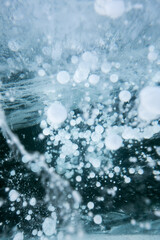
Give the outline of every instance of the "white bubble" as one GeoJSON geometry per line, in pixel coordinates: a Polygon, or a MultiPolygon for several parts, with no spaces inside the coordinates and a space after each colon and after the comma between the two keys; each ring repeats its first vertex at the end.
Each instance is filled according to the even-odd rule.
{"type": "Polygon", "coordinates": [[[130,183],[131,181],[131,179],[129,177],[125,176],[124,179],[125,183],[130,183]]]}
{"type": "Polygon", "coordinates": [[[93,142],[99,142],[101,138],[101,134],[94,132],[91,134],[91,138],[93,142]]]}
{"type": "Polygon", "coordinates": [[[120,167],[116,166],[114,168],[115,173],[119,173],[120,171],[120,167]]]}
{"type": "Polygon", "coordinates": [[[35,236],[37,235],[37,229],[35,229],[32,231],[32,235],[35,236]]]}
{"type": "Polygon", "coordinates": [[[160,87],[156,86],[157,87],[145,87],[140,93],[140,103],[138,111],[139,115],[140,118],[144,120],[152,120],[157,118],[160,114],[160,87]]]}
{"type": "Polygon", "coordinates": [[[90,69],[93,70],[97,69],[98,63],[98,58],[95,53],[94,53],[87,51],[83,53],[82,56],[82,60],[83,60],[85,65],[90,69]]]}
{"type": "Polygon", "coordinates": [[[20,48],[19,44],[15,41],[13,40],[12,40],[8,42],[8,46],[11,51],[17,52],[20,48]]]}
{"type": "Polygon", "coordinates": [[[94,208],[94,203],[92,202],[88,202],[87,206],[90,210],[94,208]]]}
{"type": "Polygon", "coordinates": [[[110,81],[114,83],[116,83],[118,80],[118,75],[116,74],[112,74],[110,77],[110,81]]]}
{"type": "Polygon", "coordinates": [[[15,170],[13,170],[10,172],[11,176],[15,176],[16,173],[15,170]]]}
{"type": "Polygon", "coordinates": [[[133,168],[129,168],[129,172],[130,174],[134,174],[135,173],[135,169],[133,168]]]}
{"type": "Polygon", "coordinates": [[[89,76],[89,80],[88,78],[90,84],[95,85],[99,82],[99,78],[100,79],[98,75],[94,74],[93,74],[89,76]]]}
{"type": "Polygon", "coordinates": [[[81,182],[82,179],[81,176],[76,176],[76,180],[77,182],[81,182]]]}
{"type": "Polygon", "coordinates": [[[116,150],[120,148],[121,146],[122,148],[122,139],[119,135],[112,133],[114,134],[110,134],[106,137],[105,142],[106,147],[111,150],[116,150]]]}
{"type": "Polygon", "coordinates": [[[51,218],[49,217],[45,218],[44,223],[43,221],[42,227],[43,231],[46,236],[50,236],[56,233],[56,215],[55,218],[51,218]]]}
{"type": "Polygon", "coordinates": [[[102,134],[104,130],[104,129],[101,125],[97,125],[95,128],[95,132],[98,134],[102,134]]]}
{"type": "Polygon", "coordinates": [[[95,3],[95,10],[98,14],[103,15],[109,17],[113,19],[116,19],[120,17],[124,14],[125,10],[125,6],[123,0],[96,0],[95,3]]]}
{"type": "Polygon", "coordinates": [[[24,218],[28,221],[32,220],[31,219],[31,216],[29,215],[28,215],[24,218]]]}
{"type": "Polygon", "coordinates": [[[80,203],[81,201],[81,197],[79,193],[78,192],[74,190],[73,192],[72,190],[72,195],[74,199],[77,203],[80,203]]]}
{"type": "Polygon", "coordinates": [[[40,128],[43,129],[47,127],[47,124],[45,120],[42,120],[40,124],[40,128]]]}
{"type": "Polygon", "coordinates": [[[90,70],[87,64],[83,62],[79,64],[77,70],[76,70],[73,78],[76,83],[80,83],[86,80],[88,77],[90,70]]]}
{"type": "Polygon", "coordinates": [[[50,129],[49,128],[45,128],[44,130],[43,128],[43,135],[46,136],[50,135],[50,129]]]}
{"type": "Polygon", "coordinates": [[[43,69],[39,69],[38,71],[38,75],[41,77],[45,76],[46,74],[44,70],[43,69]]]}
{"type": "Polygon", "coordinates": [[[35,206],[36,204],[36,200],[33,196],[33,198],[31,198],[29,203],[30,203],[31,206],[35,206]]]}
{"type": "Polygon", "coordinates": [[[129,101],[131,98],[131,93],[128,91],[124,90],[120,92],[119,95],[119,99],[123,102],[129,102],[129,101]]]}
{"type": "Polygon", "coordinates": [[[15,190],[11,190],[9,193],[10,202],[11,201],[13,202],[16,201],[19,196],[19,193],[15,190]]]}
{"type": "Polygon", "coordinates": [[[48,123],[53,124],[59,124],[65,121],[67,117],[67,111],[65,107],[59,102],[55,102],[48,108],[47,115],[47,119],[48,123]]]}
{"type": "Polygon", "coordinates": [[[71,61],[73,64],[77,64],[78,62],[78,57],[76,56],[72,56],[71,61]]]}
{"type": "Polygon", "coordinates": [[[153,76],[152,81],[154,82],[158,82],[156,83],[160,82],[160,71],[159,71],[153,76]]]}
{"type": "Polygon", "coordinates": [[[24,237],[22,232],[18,232],[14,237],[13,240],[23,240],[24,238],[24,237]]]}
{"type": "Polygon", "coordinates": [[[143,175],[144,171],[143,169],[139,169],[138,172],[138,174],[143,175]]]}
{"type": "Polygon", "coordinates": [[[157,53],[153,51],[154,52],[149,52],[148,55],[148,60],[152,62],[156,60],[158,56],[158,54],[157,53]]]}
{"type": "Polygon", "coordinates": [[[113,178],[114,176],[115,175],[111,172],[108,174],[109,178],[113,178]]]}
{"type": "Polygon", "coordinates": [[[155,216],[160,217],[160,210],[155,210],[154,212],[155,216]]]}
{"type": "Polygon", "coordinates": [[[95,224],[99,224],[98,225],[102,223],[102,217],[100,215],[96,215],[95,214],[94,219],[95,224]]]}
{"type": "Polygon", "coordinates": [[[70,80],[70,76],[68,72],[66,71],[60,71],[57,75],[57,81],[61,84],[65,84],[69,82],[70,80]]]}
{"type": "Polygon", "coordinates": [[[97,158],[90,158],[89,161],[93,166],[95,168],[99,168],[101,164],[101,161],[97,158]]]}
{"type": "Polygon", "coordinates": [[[152,45],[150,45],[148,49],[149,49],[149,52],[153,52],[155,49],[156,48],[152,45]]]}
{"type": "Polygon", "coordinates": [[[104,62],[101,66],[101,71],[106,74],[109,72],[110,72],[111,68],[111,64],[107,62],[104,62]]]}

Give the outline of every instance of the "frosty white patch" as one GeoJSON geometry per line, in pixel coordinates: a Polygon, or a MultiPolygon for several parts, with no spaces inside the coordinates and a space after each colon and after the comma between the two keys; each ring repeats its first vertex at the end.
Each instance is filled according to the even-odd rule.
{"type": "Polygon", "coordinates": [[[48,123],[53,124],[59,124],[65,121],[67,117],[67,111],[65,107],[59,102],[55,102],[48,108],[47,115],[47,119],[48,123]]]}

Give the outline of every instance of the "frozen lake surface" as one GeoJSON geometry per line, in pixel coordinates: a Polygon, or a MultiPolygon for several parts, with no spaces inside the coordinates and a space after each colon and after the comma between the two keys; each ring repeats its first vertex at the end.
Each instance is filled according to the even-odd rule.
{"type": "Polygon", "coordinates": [[[8,0],[0,2],[0,160],[0,238],[16,240],[36,239],[40,240],[99,239],[137,239],[159,239],[160,229],[160,80],[160,14],[160,0],[138,0],[134,1],[120,0],[24,0],[8,0]]]}

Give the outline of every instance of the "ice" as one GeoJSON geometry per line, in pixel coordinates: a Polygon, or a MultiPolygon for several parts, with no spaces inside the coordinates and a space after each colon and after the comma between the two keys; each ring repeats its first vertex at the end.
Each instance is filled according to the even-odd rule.
{"type": "Polygon", "coordinates": [[[88,51],[82,54],[82,59],[85,65],[91,70],[96,70],[98,65],[98,58],[95,53],[89,52],[88,51]]]}
{"type": "Polygon", "coordinates": [[[50,129],[49,128],[45,128],[44,130],[43,128],[43,135],[47,136],[50,135],[50,129]]]}
{"type": "Polygon", "coordinates": [[[95,85],[99,82],[99,78],[100,79],[98,75],[93,74],[91,75],[90,75],[88,80],[90,84],[95,85]]]}
{"type": "Polygon", "coordinates": [[[19,196],[19,194],[16,190],[12,189],[9,193],[9,198],[11,202],[13,202],[17,200],[19,196]]]}
{"type": "Polygon", "coordinates": [[[151,46],[149,47],[148,60],[151,62],[155,61],[158,57],[158,55],[156,51],[155,50],[154,46],[151,46]]]}
{"type": "MultiPolygon", "coordinates": [[[[151,235],[147,234],[134,234],[136,235],[130,234],[124,234],[126,233],[118,234],[117,233],[113,235],[103,234],[84,234],[83,236],[79,236],[78,240],[105,240],[103,239],[108,240],[117,240],[117,237],[120,240],[149,240],[151,239],[151,235]]],[[[159,240],[160,235],[152,235],[152,240],[159,240]]],[[[69,239],[71,240],[75,240],[75,236],[74,236],[69,239]]],[[[124,229],[124,233],[125,231],[127,229],[124,229]]],[[[126,228],[128,227],[127,225],[126,228]]]]}
{"type": "Polygon", "coordinates": [[[22,232],[19,232],[14,236],[13,240],[23,240],[24,238],[24,236],[22,232]]]}
{"type": "Polygon", "coordinates": [[[158,118],[158,117],[160,114],[160,87],[158,86],[148,86],[144,88],[143,88],[140,93],[140,98],[139,113],[139,117],[144,120],[152,120],[158,118]]]}
{"type": "Polygon", "coordinates": [[[99,134],[102,134],[104,132],[104,128],[100,125],[97,125],[95,128],[95,132],[99,134]]]}
{"type": "Polygon", "coordinates": [[[107,74],[108,73],[110,72],[111,68],[111,64],[108,62],[104,62],[101,66],[101,70],[102,72],[107,74]]]}
{"type": "Polygon", "coordinates": [[[30,203],[31,206],[35,206],[36,204],[36,198],[32,197],[34,198],[31,198],[29,203],[30,203]]]}
{"type": "Polygon", "coordinates": [[[74,77],[73,77],[75,82],[78,83],[80,83],[86,80],[89,74],[90,70],[89,66],[87,66],[87,64],[83,62],[81,62],[78,66],[77,70],[75,72],[74,77]]]}
{"type": "Polygon", "coordinates": [[[54,219],[52,218],[47,217],[47,219],[46,217],[42,225],[42,227],[43,231],[46,236],[53,236],[51,235],[56,234],[56,216],[54,219]]]}
{"type": "Polygon", "coordinates": [[[113,19],[116,19],[120,17],[124,14],[125,10],[125,5],[123,1],[121,0],[96,0],[95,3],[95,10],[98,14],[103,15],[109,17],[113,19]]]}
{"type": "Polygon", "coordinates": [[[44,77],[46,74],[44,70],[45,69],[40,69],[38,70],[38,74],[40,77],[44,77]]]}
{"type": "Polygon", "coordinates": [[[57,81],[61,84],[65,84],[69,82],[70,80],[70,76],[68,72],[66,71],[60,71],[57,75],[57,81]]]}
{"type": "MultiPolygon", "coordinates": [[[[78,231],[82,222],[83,227],[89,231],[107,233],[127,231],[131,234],[133,225],[136,233],[147,231],[159,232],[159,224],[155,229],[149,226],[152,218],[159,217],[159,209],[158,190],[160,179],[159,168],[160,164],[159,137],[160,127],[159,123],[160,111],[160,74],[159,69],[160,63],[159,54],[160,50],[159,39],[159,1],[152,2],[140,0],[134,3],[123,0],[87,0],[75,1],[59,0],[15,1],[8,0],[0,5],[0,27],[1,31],[0,44],[0,86],[1,90],[0,103],[0,124],[11,153],[2,158],[2,164],[11,165],[7,177],[8,186],[4,190],[4,194],[8,196],[5,200],[0,198],[0,202],[4,207],[6,220],[0,222],[0,228],[24,233],[24,238],[28,238],[33,234],[38,239],[56,239],[57,235],[69,239],[74,231],[78,231]],[[122,221],[110,216],[112,210],[125,214],[127,224],[137,218],[129,230],[124,226],[122,221]],[[13,222],[7,223],[9,216],[16,216],[13,222]],[[38,194],[38,187],[42,187],[42,193],[38,194]],[[142,222],[142,218],[148,218],[147,222],[142,222]],[[32,185],[32,179],[38,181],[32,185]],[[34,146],[37,151],[32,154],[34,146]],[[15,131],[21,140],[13,133],[15,131]],[[31,150],[25,151],[25,146],[31,150]]],[[[110,238],[106,236],[97,234],[93,239],[110,238]]],[[[92,239],[92,235],[87,235],[85,239],[92,239]]],[[[112,240],[117,236],[111,236],[112,240]]],[[[79,236],[77,232],[75,239],[79,236]]]]}
{"type": "Polygon", "coordinates": [[[65,107],[59,102],[55,101],[57,102],[52,103],[50,107],[48,108],[47,113],[47,119],[48,123],[53,124],[60,124],[64,122],[66,120],[67,116],[67,111],[65,107]]]}
{"type": "Polygon", "coordinates": [[[128,91],[124,90],[120,92],[119,95],[119,99],[123,102],[129,102],[129,101],[131,98],[131,93],[128,91]]]}
{"type": "Polygon", "coordinates": [[[116,74],[111,74],[110,77],[110,81],[114,83],[116,83],[118,80],[118,75],[116,74]]]}
{"type": "Polygon", "coordinates": [[[16,52],[20,49],[20,48],[19,44],[15,41],[14,40],[10,40],[8,43],[8,46],[11,51],[16,52]]]}
{"type": "Polygon", "coordinates": [[[98,168],[100,167],[101,163],[99,159],[97,158],[98,159],[90,158],[89,161],[93,166],[93,167],[98,168]]]}
{"type": "Polygon", "coordinates": [[[159,83],[160,81],[160,71],[157,71],[159,72],[155,72],[157,73],[153,76],[152,81],[156,83],[159,83]]]}
{"type": "Polygon", "coordinates": [[[82,180],[81,176],[77,176],[76,179],[77,182],[81,182],[82,180]]]}
{"type": "Polygon", "coordinates": [[[115,166],[114,169],[115,173],[119,173],[120,171],[120,167],[119,166],[115,166]]]}
{"type": "Polygon", "coordinates": [[[100,215],[96,215],[95,214],[94,219],[95,224],[99,224],[98,225],[102,223],[102,217],[100,215]]]}
{"type": "Polygon", "coordinates": [[[112,150],[118,150],[121,146],[122,148],[122,139],[119,135],[110,133],[105,139],[105,144],[107,148],[107,149],[112,150]]]}
{"type": "Polygon", "coordinates": [[[131,182],[131,178],[126,176],[124,176],[124,179],[125,183],[130,183],[131,182]]]}
{"type": "Polygon", "coordinates": [[[88,202],[87,206],[90,210],[94,208],[94,203],[92,202],[88,202]]]}
{"type": "Polygon", "coordinates": [[[47,124],[45,120],[42,120],[40,124],[40,126],[43,130],[44,129],[47,127],[47,124]]]}

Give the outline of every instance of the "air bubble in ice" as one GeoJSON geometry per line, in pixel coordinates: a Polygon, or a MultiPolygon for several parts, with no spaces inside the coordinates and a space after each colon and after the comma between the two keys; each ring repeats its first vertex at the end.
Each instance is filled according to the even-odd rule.
{"type": "Polygon", "coordinates": [[[78,66],[77,70],[76,70],[73,78],[76,83],[80,83],[86,80],[89,74],[90,70],[86,63],[82,62],[78,65],[78,66]]]}
{"type": "Polygon", "coordinates": [[[110,79],[111,82],[116,83],[118,80],[118,75],[116,74],[111,74],[110,79]]]}
{"type": "Polygon", "coordinates": [[[111,64],[107,62],[104,62],[101,66],[101,71],[106,74],[110,72],[111,68],[111,64]]]}
{"type": "Polygon", "coordinates": [[[35,206],[36,204],[36,200],[33,196],[33,198],[31,198],[29,202],[31,206],[35,206]]]}
{"type": "Polygon", "coordinates": [[[44,77],[46,74],[46,72],[42,69],[40,69],[38,70],[38,74],[40,77],[44,77]]]}
{"type": "Polygon", "coordinates": [[[95,215],[94,218],[94,223],[98,225],[102,223],[102,217],[99,215],[95,215]]]}
{"type": "Polygon", "coordinates": [[[91,74],[93,75],[90,75],[88,80],[90,84],[95,85],[99,82],[99,76],[95,74],[91,74]]]}
{"type": "Polygon", "coordinates": [[[129,91],[125,90],[121,91],[119,94],[119,98],[121,101],[122,102],[129,102],[129,101],[131,98],[131,93],[129,91]]]}
{"type": "Polygon", "coordinates": [[[101,125],[97,125],[95,128],[95,132],[98,134],[102,134],[104,130],[104,129],[101,125]]]}
{"type": "Polygon", "coordinates": [[[67,116],[67,111],[65,107],[59,102],[55,101],[57,102],[55,102],[52,104],[51,105],[48,109],[47,112],[47,120],[49,124],[60,124],[66,120],[67,116]]]}
{"type": "Polygon", "coordinates": [[[112,133],[108,135],[107,136],[105,140],[105,143],[106,147],[110,150],[118,150],[121,146],[122,148],[122,138],[118,135],[113,133],[112,135],[112,133]]]}
{"type": "Polygon", "coordinates": [[[15,201],[16,201],[19,196],[19,194],[16,190],[12,189],[9,193],[9,197],[10,201],[14,202],[15,201]]]}
{"type": "Polygon", "coordinates": [[[77,182],[81,182],[82,179],[81,176],[77,176],[76,179],[77,182]]]}
{"type": "Polygon", "coordinates": [[[16,52],[20,49],[20,48],[19,44],[15,41],[14,40],[10,40],[8,43],[8,46],[11,51],[16,52]]]}
{"type": "Polygon", "coordinates": [[[155,50],[154,46],[150,46],[149,48],[148,59],[151,63],[152,62],[156,60],[158,56],[158,55],[155,51],[155,50]]]}
{"type": "Polygon", "coordinates": [[[160,87],[156,86],[152,87],[148,86],[148,87],[143,88],[141,92],[140,93],[140,98],[139,113],[139,117],[144,120],[152,120],[157,118],[160,114],[160,87]]]}
{"type": "Polygon", "coordinates": [[[97,158],[90,158],[89,161],[93,166],[95,168],[99,168],[101,164],[101,161],[97,158]]]}
{"type": "Polygon", "coordinates": [[[23,240],[24,238],[24,236],[22,232],[19,232],[14,236],[13,240],[23,240]]]}
{"type": "Polygon", "coordinates": [[[98,57],[96,56],[97,55],[91,52],[87,51],[83,53],[82,56],[82,60],[83,60],[85,65],[90,69],[93,70],[97,69],[98,63],[98,57]]]}
{"type": "Polygon", "coordinates": [[[68,72],[66,71],[60,71],[57,75],[57,81],[61,84],[65,84],[69,82],[70,80],[70,76],[68,72]]]}
{"type": "Polygon", "coordinates": [[[124,14],[125,10],[125,6],[123,1],[121,0],[96,0],[95,3],[95,10],[98,14],[103,15],[109,17],[113,19],[116,19],[120,17],[124,14]]]}
{"type": "Polygon", "coordinates": [[[45,218],[45,219],[42,225],[42,227],[43,231],[46,236],[51,236],[56,233],[56,216],[54,219],[49,217],[45,218]]]}
{"type": "Polygon", "coordinates": [[[94,203],[92,202],[88,202],[87,206],[90,210],[94,208],[94,203]]]}

